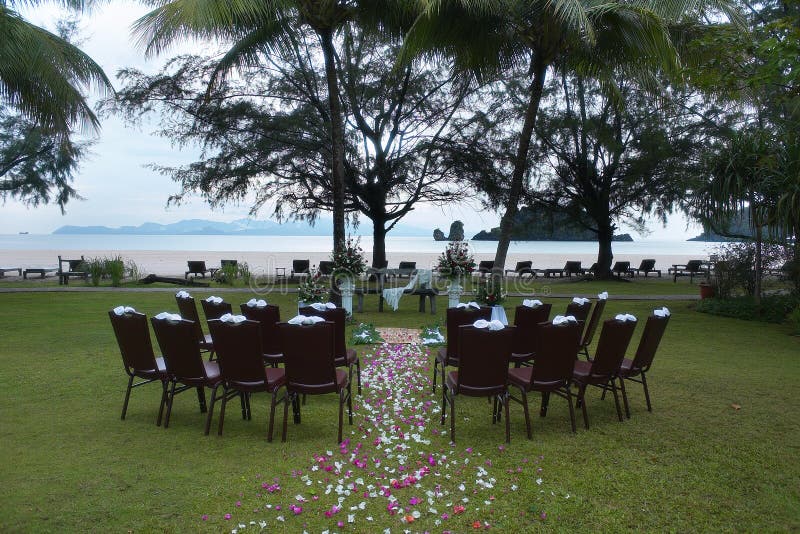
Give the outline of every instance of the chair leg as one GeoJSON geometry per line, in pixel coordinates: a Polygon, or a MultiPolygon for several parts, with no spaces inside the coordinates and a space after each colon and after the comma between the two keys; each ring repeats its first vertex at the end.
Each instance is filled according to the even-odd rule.
{"type": "Polygon", "coordinates": [[[340,394],[339,404],[338,421],[338,434],[337,443],[341,443],[342,441],[343,420],[344,396],[344,390],[340,394]]]}
{"type": "Polygon", "coordinates": [[[575,433],[576,431],[576,422],[573,404],[572,397],[571,389],[568,383],[566,389],[566,395],[568,403],[571,424],[572,432],[575,433]]]}
{"type": "Polygon", "coordinates": [[[585,398],[586,385],[582,384],[580,386],[579,384],[578,402],[580,405],[582,410],[582,414],[585,426],[588,431],[589,427],[589,424],[585,398]]]}
{"type": "Polygon", "coordinates": [[[647,406],[648,412],[652,412],[651,404],[648,387],[645,374],[643,371],[641,374],[641,379],[644,391],[647,406]]]}
{"type": "Polygon", "coordinates": [[[168,381],[162,380],[162,393],[160,405],[156,425],[161,426],[163,413],[167,398],[168,392],[168,381]]]}
{"type": "Polygon", "coordinates": [[[244,392],[240,392],[239,396],[240,398],[240,403],[242,414],[242,420],[248,420],[248,405],[247,407],[248,401],[247,394],[244,392]]]}
{"type": "Polygon", "coordinates": [[[213,417],[213,413],[217,394],[220,384],[216,384],[212,389],[212,393],[209,407],[206,419],[204,431],[204,435],[208,435],[210,431],[210,425],[213,417]]]}
{"type": "Polygon", "coordinates": [[[499,396],[496,395],[491,399],[488,400],[493,403],[492,410],[492,425],[500,421],[500,415],[499,396]]]}
{"type": "Polygon", "coordinates": [[[202,413],[206,413],[207,409],[204,386],[199,386],[195,389],[197,389],[197,395],[199,404],[200,412],[202,413]]]}
{"type": "Polygon", "coordinates": [[[278,392],[280,389],[280,387],[273,389],[271,400],[269,417],[268,424],[267,441],[272,443],[273,435],[275,409],[277,404],[278,398],[278,392]]]}
{"type": "Polygon", "coordinates": [[[220,411],[218,427],[218,435],[221,436],[223,432],[224,418],[228,399],[230,395],[226,387],[223,390],[222,402],[220,407],[220,411]]]}
{"type": "Polygon", "coordinates": [[[352,384],[348,383],[347,397],[348,405],[348,411],[349,425],[352,425],[353,423],[352,402],[352,398],[351,385],[352,384]]]}
{"type": "Polygon", "coordinates": [[[510,444],[510,425],[509,408],[509,404],[508,393],[506,392],[503,397],[501,401],[504,407],[505,415],[505,420],[506,442],[508,444],[510,444]]]}
{"type": "Polygon", "coordinates": [[[121,418],[123,421],[125,418],[128,404],[134,378],[134,376],[130,374],[127,387],[123,404],[121,418]]]}
{"type": "Polygon", "coordinates": [[[610,382],[611,389],[614,396],[615,406],[617,413],[619,421],[622,422],[623,418],[622,412],[619,401],[619,396],[617,392],[617,388],[615,379],[612,379],[610,382]]]}
{"type": "Polygon", "coordinates": [[[357,384],[358,386],[358,394],[361,395],[362,393],[361,377],[360,360],[360,356],[356,361],[357,384]]]}
{"type": "Polygon", "coordinates": [[[176,381],[172,379],[170,389],[168,396],[167,405],[167,410],[164,421],[164,429],[168,428],[172,407],[174,400],[175,389],[176,385],[176,381]]]}
{"type": "Polygon", "coordinates": [[[433,381],[432,391],[434,394],[436,393],[437,379],[438,364],[439,365],[438,359],[434,359],[434,365],[432,381],[433,381]]]}
{"type": "Polygon", "coordinates": [[[441,414],[441,420],[439,424],[444,425],[446,417],[447,401],[446,390],[446,386],[443,385],[442,399],[441,414]]]}
{"type": "Polygon", "coordinates": [[[548,392],[542,392],[541,401],[540,413],[540,417],[544,417],[546,416],[549,403],[550,393],[548,392]]]}
{"type": "Polygon", "coordinates": [[[295,395],[292,400],[293,410],[293,420],[295,424],[300,424],[301,420],[300,409],[300,400],[298,395],[295,395]]]}
{"type": "Polygon", "coordinates": [[[449,402],[450,400],[450,417],[451,437],[451,441],[455,443],[455,413],[454,400],[455,396],[451,391],[449,402]]]}
{"type": "Polygon", "coordinates": [[[629,404],[625,387],[624,378],[618,377],[622,394],[623,402],[625,413],[626,418],[630,419],[630,413],[629,404]]]}
{"type": "Polygon", "coordinates": [[[285,442],[287,437],[288,423],[288,415],[289,405],[293,396],[295,395],[287,391],[284,401],[284,410],[282,428],[282,442],[285,442]]]}
{"type": "Polygon", "coordinates": [[[524,388],[520,387],[520,392],[526,426],[526,431],[528,439],[532,439],[531,425],[530,420],[527,393],[524,388]]]}

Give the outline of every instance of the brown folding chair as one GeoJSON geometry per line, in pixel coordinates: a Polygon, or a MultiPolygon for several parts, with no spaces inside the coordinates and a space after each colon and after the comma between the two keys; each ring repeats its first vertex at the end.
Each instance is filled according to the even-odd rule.
{"type": "Polygon", "coordinates": [[[441,419],[441,424],[445,423],[447,403],[449,399],[451,441],[455,443],[455,399],[457,395],[476,397],[486,397],[495,401],[492,416],[492,424],[500,420],[500,406],[505,409],[506,442],[510,443],[510,425],[508,407],[508,381],[509,371],[508,367],[511,353],[515,327],[507,327],[501,330],[480,329],[470,325],[458,327],[459,337],[459,358],[458,369],[448,372],[443,385],[443,393],[441,419]]]}
{"type": "MultiPolygon", "coordinates": [[[[581,407],[585,426],[588,430],[589,425],[585,399],[585,393],[588,386],[592,385],[600,388],[604,391],[611,390],[614,396],[617,413],[619,421],[623,421],[617,390],[616,381],[619,377],[620,366],[636,325],[636,321],[621,321],[614,319],[609,319],[604,322],[594,359],[590,361],[574,361],[573,380],[579,388],[578,397],[578,403],[581,407]]],[[[626,397],[624,382],[620,377],[620,388],[624,398],[626,397]]]]}
{"type": "Polygon", "coordinates": [[[458,346],[459,340],[458,327],[465,325],[470,325],[479,319],[489,320],[491,317],[491,307],[482,307],[478,309],[471,307],[464,308],[448,308],[446,311],[446,345],[438,349],[435,359],[433,373],[433,393],[436,393],[437,375],[441,365],[441,379],[443,385],[445,380],[445,368],[448,366],[458,367],[458,346]]]}
{"type": "Polygon", "coordinates": [[[284,358],[279,331],[277,325],[280,321],[280,314],[279,307],[274,305],[268,305],[260,307],[241,304],[240,307],[241,313],[249,320],[258,321],[261,325],[261,340],[264,360],[273,367],[276,367],[284,362],[284,358]]]}
{"type": "MultiPolygon", "coordinates": [[[[295,424],[300,424],[300,409],[299,394],[307,395],[335,393],[339,396],[338,443],[342,443],[343,407],[347,402],[349,421],[352,425],[352,407],[351,384],[345,371],[336,369],[334,354],[334,342],[335,325],[331,322],[326,321],[311,325],[294,325],[282,322],[278,325],[284,349],[288,396],[293,408],[295,424]]],[[[282,440],[286,440],[289,401],[284,405],[284,415],[282,440]]]]}
{"type": "Polygon", "coordinates": [[[208,434],[219,387],[223,387],[218,429],[218,435],[222,435],[226,405],[229,400],[237,396],[241,399],[243,420],[251,420],[251,415],[249,398],[251,393],[266,392],[271,394],[270,412],[268,422],[267,441],[272,442],[275,408],[279,400],[287,401],[287,396],[284,388],[284,395],[279,398],[278,392],[286,386],[286,378],[284,369],[265,367],[261,342],[260,322],[254,321],[245,321],[237,324],[214,319],[209,322],[209,328],[215,341],[218,362],[222,379],[213,389],[205,431],[208,434]]]}
{"type": "Polygon", "coordinates": [[[577,357],[581,328],[580,324],[575,321],[558,325],[550,323],[539,326],[540,345],[537,351],[534,366],[509,369],[509,385],[519,388],[520,394],[519,400],[511,394],[509,398],[523,405],[528,440],[532,438],[527,392],[542,392],[542,405],[540,414],[543,418],[546,414],[550,394],[554,393],[568,401],[572,432],[577,431],[571,389],[571,385],[574,363],[577,357]]]}
{"type": "MultiPolygon", "coordinates": [[[[200,302],[207,321],[218,319],[227,313],[232,313],[232,308],[231,304],[224,301],[217,303],[204,299],[200,302]]],[[[213,339],[213,335],[209,336],[213,339]]]]}
{"type": "Polygon", "coordinates": [[[161,400],[156,424],[160,426],[166,397],[168,378],[164,361],[162,357],[156,358],[153,351],[146,315],[133,311],[129,311],[118,316],[113,310],[108,312],[121,354],[126,374],[129,378],[123,405],[121,419],[125,420],[131,389],[156,381],[160,381],[162,386],[161,400]],[[142,379],[134,384],[134,378],[142,379]]]}
{"type": "Polygon", "coordinates": [[[179,312],[182,318],[192,322],[194,330],[195,336],[198,341],[201,351],[205,352],[209,352],[209,359],[213,359],[214,353],[213,341],[211,336],[204,334],[194,298],[190,296],[186,297],[179,297],[180,291],[175,297],[179,312]]]}
{"type": "Polygon", "coordinates": [[[598,299],[597,303],[594,307],[591,315],[580,342],[580,351],[589,359],[588,348],[592,341],[595,333],[598,326],[607,301],[607,299],[598,299]]]}
{"type": "Polygon", "coordinates": [[[522,305],[516,307],[515,312],[514,325],[516,326],[511,358],[510,360],[517,369],[522,365],[526,365],[533,359],[538,347],[539,331],[540,324],[547,322],[552,308],[551,304],[543,304],[536,307],[530,307],[522,305]]]}
{"type": "Polygon", "coordinates": [[[361,393],[361,381],[360,360],[356,351],[352,348],[348,349],[346,346],[345,325],[346,327],[346,310],[343,308],[337,308],[327,309],[320,311],[310,306],[300,307],[298,313],[302,315],[311,316],[318,316],[323,318],[327,321],[333,322],[335,326],[335,362],[337,367],[347,367],[349,379],[352,382],[353,369],[355,366],[357,378],[358,390],[359,396],[361,393]]]}
{"type": "MultiPolygon", "coordinates": [[[[191,321],[184,319],[175,321],[153,317],[151,322],[163,355],[170,383],[167,398],[167,409],[163,427],[168,427],[175,395],[192,388],[196,388],[201,413],[207,413],[204,387],[215,387],[221,380],[219,367],[216,361],[203,361],[200,345],[196,336],[195,324],[191,321]]],[[[210,425],[210,412],[207,417],[206,426],[210,425]]]]}
{"type": "MultiPolygon", "coordinates": [[[[669,315],[662,317],[651,315],[648,318],[633,360],[624,358],[620,368],[620,379],[629,380],[642,384],[645,396],[648,411],[652,411],[650,397],[646,378],[646,374],[649,370],[669,320],[669,315]]],[[[624,399],[625,403],[626,417],[631,417],[626,395],[624,399]]]]}

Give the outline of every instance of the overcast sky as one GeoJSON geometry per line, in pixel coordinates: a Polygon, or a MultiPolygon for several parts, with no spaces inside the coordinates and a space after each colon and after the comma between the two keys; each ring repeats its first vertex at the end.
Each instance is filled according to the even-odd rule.
{"type": "MultiPolygon", "coordinates": [[[[177,184],[145,167],[149,162],[164,165],[178,165],[194,161],[197,152],[172,147],[168,140],[149,135],[147,125],[137,129],[125,126],[118,118],[103,118],[101,130],[89,156],[77,172],[74,185],[84,200],[70,202],[63,216],[57,206],[41,206],[35,209],[10,201],[0,208],[0,233],[49,233],[63,225],[103,225],[107,226],[136,225],[146,222],[169,223],[188,218],[197,218],[227,221],[248,216],[248,205],[228,206],[221,210],[211,210],[201,199],[194,199],[179,206],[166,207],[168,196],[178,191],[177,184]]],[[[142,51],[136,47],[130,29],[133,22],[148,10],[136,2],[115,1],[102,4],[91,13],[81,18],[81,48],[101,65],[116,87],[120,86],[114,74],[122,67],[136,67],[148,72],[155,72],[173,54],[200,49],[197,44],[188,43],[172,49],[163,56],[146,60],[142,51]]],[[[444,209],[432,206],[420,205],[402,221],[408,224],[425,228],[447,228],[452,220],[459,219],[465,222],[466,233],[470,235],[498,224],[499,215],[483,211],[475,204],[450,206],[444,209]]],[[[685,220],[677,216],[666,229],[653,223],[648,240],[683,240],[700,232],[695,225],[687,230],[685,220]]],[[[27,20],[53,30],[60,11],[51,5],[23,10],[27,20]]],[[[267,218],[268,212],[262,212],[258,218],[267,218]]]]}

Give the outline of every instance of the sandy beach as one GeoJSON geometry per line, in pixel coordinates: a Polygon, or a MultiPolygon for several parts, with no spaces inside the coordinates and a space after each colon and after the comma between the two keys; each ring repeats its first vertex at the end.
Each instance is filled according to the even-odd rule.
{"type": "MultiPolygon", "coordinates": [[[[205,260],[208,267],[219,267],[221,259],[235,259],[241,262],[247,262],[252,272],[258,275],[275,275],[275,268],[284,268],[289,273],[293,259],[308,259],[314,265],[329,258],[329,254],[316,252],[304,253],[298,252],[207,251],[124,250],[86,250],[82,252],[51,250],[0,250],[0,267],[6,268],[15,267],[25,268],[48,267],[57,267],[59,254],[65,259],[78,258],[82,255],[87,258],[121,255],[125,259],[134,261],[143,275],[154,274],[165,276],[182,276],[186,270],[187,260],[205,260]]],[[[510,253],[506,263],[506,268],[512,269],[518,261],[532,260],[534,268],[562,268],[566,260],[580,260],[585,268],[596,261],[596,254],[575,254],[566,257],[562,254],[518,254],[510,253]]],[[[439,253],[401,252],[388,252],[387,257],[390,267],[397,267],[400,261],[415,261],[418,268],[430,268],[436,261],[439,253]]],[[[694,257],[685,255],[665,254],[650,254],[656,261],[656,267],[665,273],[672,264],[682,264],[694,257]]],[[[638,266],[643,257],[617,254],[614,261],[630,261],[632,266],[638,266]]],[[[494,260],[494,253],[475,254],[476,261],[494,260]]]]}

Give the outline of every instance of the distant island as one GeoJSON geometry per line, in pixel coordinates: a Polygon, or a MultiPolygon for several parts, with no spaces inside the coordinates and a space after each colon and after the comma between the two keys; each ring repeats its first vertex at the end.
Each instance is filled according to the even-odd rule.
{"type": "MultiPolygon", "coordinates": [[[[596,233],[576,225],[564,215],[556,213],[541,213],[529,207],[522,207],[516,217],[511,239],[515,241],[597,241],[596,233]]],[[[488,231],[483,230],[471,238],[474,240],[483,241],[498,241],[500,233],[500,227],[495,227],[488,231]]],[[[613,236],[615,241],[634,241],[631,235],[626,233],[613,236]]]]}
{"type": "Polygon", "coordinates": [[[728,222],[724,230],[725,234],[720,234],[709,228],[705,228],[704,232],[692,238],[687,239],[687,241],[718,242],[740,241],[756,237],[749,221],[749,208],[744,208],[728,222]]]}
{"type": "Polygon", "coordinates": [[[445,236],[441,229],[437,228],[433,231],[433,236],[435,241],[463,241],[465,236],[463,222],[456,220],[451,224],[450,228],[449,235],[445,236]]]}
{"type": "MultiPolygon", "coordinates": [[[[190,219],[168,224],[147,222],[137,226],[108,227],[104,226],[63,226],[55,230],[52,234],[87,235],[217,235],[250,236],[287,235],[302,236],[329,236],[333,233],[331,221],[321,220],[313,226],[303,222],[278,223],[270,220],[240,219],[230,222],[224,222],[199,219],[190,219]]],[[[428,230],[406,225],[399,225],[391,231],[391,235],[409,237],[430,235],[428,230]]],[[[359,228],[372,230],[370,226],[363,225],[359,228]]]]}

